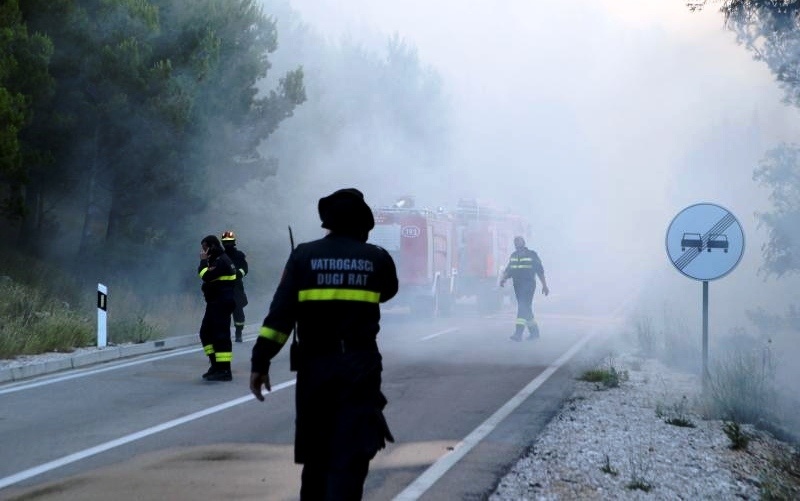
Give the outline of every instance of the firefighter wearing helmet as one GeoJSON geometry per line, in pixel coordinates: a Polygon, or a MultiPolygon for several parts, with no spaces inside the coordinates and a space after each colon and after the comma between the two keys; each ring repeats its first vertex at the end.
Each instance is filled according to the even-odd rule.
{"type": "Polygon", "coordinates": [[[536,252],[527,248],[525,240],[522,236],[516,236],[514,240],[515,251],[511,255],[500,282],[500,287],[504,286],[505,280],[512,279],[516,299],[518,304],[518,308],[515,329],[511,339],[519,342],[526,327],[529,331],[529,341],[539,337],[539,328],[534,318],[533,307],[533,299],[536,286],[536,276],[542,282],[542,292],[546,297],[549,293],[541,260],[536,252]]]}
{"type": "Polygon", "coordinates": [[[236,269],[236,279],[234,283],[234,291],[235,307],[232,315],[233,323],[235,330],[235,342],[242,342],[242,333],[245,323],[244,307],[248,305],[248,299],[244,288],[243,279],[248,273],[248,265],[245,253],[240,250],[236,247],[236,234],[230,230],[225,230],[221,236],[221,241],[224,247],[225,252],[235,265],[236,269]]]}

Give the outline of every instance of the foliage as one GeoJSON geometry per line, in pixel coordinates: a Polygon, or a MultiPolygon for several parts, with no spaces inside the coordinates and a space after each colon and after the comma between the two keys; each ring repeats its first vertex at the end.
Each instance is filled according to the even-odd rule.
{"type": "Polygon", "coordinates": [[[39,34],[29,34],[20,12],[18,0],[8,0],[0,4],[0,215],[16,221],[24,217],[24,186],[28,180],[27,164],[40,154],[31,143],[25,141],[25,130],[34,118],[34,111],[43,103],[47,102],[54,86],[46,66],[52,53],[52,45],[46,37],[39,34]]]}
{"type": "Polygon", "coordinates": [[[370,173],[377,163],[393,169],[434,169],[444,155],[445,103],[438,76],[421,62],[414,48],[395,36],[389,40],[384,54],[374,54],[351,42],[332,44],[288,23],[288,11],[276,1],[229,0],[18,0],[20,16],[13,18],[35,42],[26,52],[20,43],[7,52],[15,59],[40,63],[24,71],[42,85],[22,93],[27,106],[24,125],[8,149],[21,152],[13,161],[25,169],[13,184],[0,173],[0,196],[15,193],[21,221],[0,217],[0,228],[15,235],[15,244],[29,254],[65,265],[83,280],[99,278],[113,288],[127,287],[158,305],[158,298],[198,294],[194,250],[201,235],[234,222],[248,238],[254,262],[262,262],[262,291],[271,290],[270,276],[278,278],[286,245],[268,230],[309,184],[323,178],[318,159],[325,159],[325,172],[335,172],[356,157],[370,173]],[[287,173],[286,184],[276,188],[273,177],[278,168],[287,173]],[[376,143],[376,147],[364,152],[359,146],[376,143]],[[334,151],[346,153],[331,161],[334,151]],[[277,14],[282,21],[279,39],[277,14]]]}
{"type": "MultiPolygon", "coordinates": [[[[766,64],[783,90],[785,102],[796,107],[800,107],[800,33],[800,0],[725,0],[718,2],[701,1],[688,3],[690,9],[696,10],[710,3],[718,4],[727,21],[727,27],[735,33],[737,41],[749,50],[757,60],[766,64]]],[[[791,144],[781,144],[768,152],[754,174],[754,179],[771,191],[772,210],[757,215],[760,224],[766,227],[769,233],[768,242],[763,246],[764,262],[761,271],[768,275],[780,276],[800,270],[800,211],[800,167],[798,163],[798,146],[791,144]]]]}
{"type": "Polygon", "coordinates": [[[260,159],[257,146],[306,99],[302,69],[296,68],[279,77],[275,88],[260,95],[257,83],[266,78],[270,65],[268,55],[278,47],[275,25],[254,0],[66,0],[62,2],[19,0],[24,24],[35,33],[46,33],[54,48],[48,69],[58,85],[51,104],[32,117],[27,143],[34,146],[38,138],[53,138],[40,162],[30,162],[23,190],[27,216],[21,226],[20,242],[38,251],[59,227],[73,229],[75,208],[84,206],[78,249],[97,271],[123,270],[125,276],[148,275],[163,280],[144,257],[169,241],[184,247],[197,236],[189,230],[217,194],[252,179],[275,174],[275,159],[260,159]]]}
{"type": "Polygon", "coordinates": [[[669,424],[674,426],[694,428],[696,426],[692,421],[690,417],[687,397],[684,395],[679,402],[666,406],[661,403],[657,404],[655,412],[657,417],[662,418],[666,424],[669,424]]]}
{"type": "Polygon", "coordinates": [[[0,330],[0,357],[7,358],[23,354],[34,354],[49,351],[71,351],[74,347],[85,346],[92,341],[94,327],[87,317],[78,310],[72,309],[69,304],[49,296],[40,289],[17,283],[7,277],[0,281],[0,317],[5,320],[0,330]]]}
{"type": "Polygon", "coordinates": [[[796,145],[783,144],[767,152],[754,174],[754,179],[762,185],[770,190],[771,211],[757,214],[760,224],[768,229],[768,240],[763,246],[764,263],[761,269],[767,274],[779,276],[800,271],[800,148],[796,145]]]}
{"type": "Polygon", "coordinates": [[[612,364],[607,368],[592,369],[584,371],[578,379],[583,381],[599,383],[598,389],[606,389],[619,387],[621,382],[628,380],[628,375],[627,371],[619,371],[612,364]]]}
{"type": "MultiPolygon", "coordinates": [[[[0,249],[0,316],[3,320],[0,330],[0,358],[57,351],[64,352],[96,344],[96,284],[77,279],[61,267],[44,262],[10,249],[0,249]]],[[[108,337],[109,345],[163,338],[168,329],[172,334],[176,331],[188,334],[196,331],[196,324],[202,316],[202,300],[196,297],[161,296],[157,298],[150,296],[138,296],[130,289],[120,286],[109,290],[108,337]]]]}
{"type": "Polygon", "coordinates": [[[731,441],[730,448],[734,450],[745,450],[749,443],[750,438],[742,429],[739,423],[735,421],[726,421],[723,425],[723,430],[726,435],[731,441]]]}

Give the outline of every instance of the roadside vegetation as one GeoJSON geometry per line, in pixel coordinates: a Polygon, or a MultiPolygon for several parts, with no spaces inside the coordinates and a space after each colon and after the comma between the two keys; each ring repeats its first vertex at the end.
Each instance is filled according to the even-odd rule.
{"type": "Polygon", "coordinates": [[[627,371],[617,369],[614,364],[613,360],[609,360],[606,367],[591,369],[584,371],[578,378],[579,380],[596,383],[596,389],[600,390],[619,387],[621,382],[628,380],[628,375],[627,371]]]}
{"type": "Polygon", "coordinates": [[[314,235],[320,230],[312,208],[325,184],[309,182],[345,167],[354,179],[374,175],[375,164],[407,175],[445,173],[442,157],[449,151],[450,103],[437,72],[421,59],[416,49],[397,34],[387,37],[382,48],[367,48],[356,40],[331,41],[319,35],[284,0],[68,0],[2,0],[0,6],[0,230],[8,240],[0,250],[0,277],[6,277],[0,302],[0,357],[69,350],[95,343],[97,281],[109,287],[108,341],[116,344],[196,332],[203,303],[195,270],[201,237],[234,228],[251,265],[247,292],[253,306],[273,291],[288,253],[287,222],[314,235]],[[351,140],[359,137],[360,160],[354,163],[351,140]],[[415,151],[414,162],[396,152],[415,151]]]}
{"type": "MultiPolygon", "coordinates": [[[[30,355],[51,352],[72,352],[75,348],[95,346],[97,341],[97,326],[96,283],[81,282],[59,268],[42,263],[33,258],[11,251],[0,251],[0,319],[0,358],[13,358],[20,355],[30,355]]],[[[107,320],[107,339],[109,344],[139,343],[162,338],[168,333],[183,332],[189,334],[196,331],[197,323],[202,316],[202,298],[195,296],[169,296],[147,301],[128,288],[110,289],[107,320]]]]}
{"type": "MultiPolygon", "coordinates": [[[[781,326],[787,326],[771,317],[767,323],[762,312],[750,312],[748,316],[754,325],[750,332],[742,328],[734,329],[714,344],[708,363],[709,376],[702,391],[694,400],[684,396],[677,402],[657,402],[655,410],[656,417],[673,426],[695,428],[696,419],[719,420],[723,431],[729,440],[729,449],[742,454],[752,454],[747,450],[755,431],[765,432],[797,449],[800,445],[796,422],[796,401],[789,396],[796,392],[782,392],[781,362],[792,362],[776,356],[775,338],[786,341],[781,334],[781,326]]],[[[646,315],[640,315],[634,321],[628,339],[640,357],[657,359],[669,366],[700,376],[702,357],[699,335],[687,328],[685,322],[664,308],[664,322],[658,322],[646,315]]],[[[770,468],[764,470],[764,477],[759,479],[764,499],[793,499],[791,493],[800,491],[800,455],[796,453],[769,458],[770,468]]],[[[640,488],[636,482],[631,482],[631,488],[640,488]]]]}

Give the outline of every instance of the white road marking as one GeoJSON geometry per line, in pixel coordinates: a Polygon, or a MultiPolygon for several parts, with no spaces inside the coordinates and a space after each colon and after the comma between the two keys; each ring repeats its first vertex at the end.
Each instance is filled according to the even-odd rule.
{"type": "MultiPolygon", "coordinates": [[[[248,395],[187,415],[119,438],[54,460],[0,479],[0,489],[10,486],[30,478],[101,453],[126,444],[181,425],[256,399],[252,394],[248,395]]],[[[274,386],[271,392],[267,393],[265,397],[274,392],[296,385],[296,380],[291,380],[274,386]]]]}
{"type": "MultiPolygon", "coordinates": [[[[504,419],[567,361],[575,355],[594,334],[590,334],[578,342],[463,440],[451,451],[438,460],[393,500],[400,501],[415,500],[428,489],[447,471],[496,427],[504,419]]],[[[0,489],[13,485],[36,476],[132,442],[247,402],[255,398],[249,393],[248,395],[148,428],[42,464],[0,479],[0,489]]],[[[202,348],[189,348],[155,356],[145,355],[140,359],[97,369],[82,370],[78,373],[49,378],[0,390],[0,394],[8,393],[101,373],[199,351],[202,348]]],[[[420,338],[423,341],[460,330],[457,326],[420,338]]],[[[271,393],[296,385],[296,379],[275,385],[271,393]]]]}
{"type": "Polygon", "coordinates": [[[449,328],[427,336],[420,338],[421,341],[425,341],[442,335],[460,330],[458,327],[452,327],[454,328],[449,328]]]}
{"type": "Polygon", "coordinates": [[[461,441],[450,451],[440,458],[421,475],[395,497],[392,501],[415,501],[483,439],[496,428],[499,423],[509,415],[531,395],[561,367],[573,357],[594,335],[593,333],[582,338],[552,364],[535,378],[491,416],[461,441]]]}

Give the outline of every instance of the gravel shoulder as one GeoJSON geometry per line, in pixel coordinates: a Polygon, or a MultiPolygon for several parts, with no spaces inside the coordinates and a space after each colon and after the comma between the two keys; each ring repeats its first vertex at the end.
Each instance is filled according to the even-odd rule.
{"type": "Polygon", "coordinates": [[[624,376],[618,387],[605,388],[601,383],[578,381],[574,392],[529,450],[500,481],[489,501],[524,500],[574,500],[647,499],[652,500],[709,499],[800,499],[800,461],[794,447],[750,426],[744,425],[742,429],[750,439],[746,450],[732,450],[732,441],[724,431],[724,421],[705,420],[695,411],[701,394],[701,382],[698,376],[675,371],[654,360],[624,355],[606,361],[602,368],[613,367],[624,376]],[[683,426],[668,424],[668,420],[689,425],[683,426]]]}

